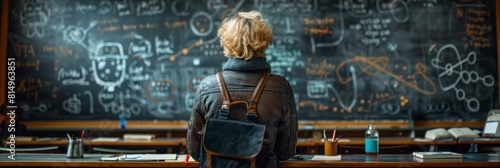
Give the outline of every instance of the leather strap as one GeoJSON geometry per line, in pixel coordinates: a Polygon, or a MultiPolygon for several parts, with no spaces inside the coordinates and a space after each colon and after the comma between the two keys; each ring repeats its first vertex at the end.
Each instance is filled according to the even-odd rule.
{"type": "Polygon", "coordinates": [[[269,72],[265,72],[260,79],[260,80],[251,98],[248,103],[249,103],[247,111],[247,114],[253,114],[257,115],[256,111],[258,101],[259,101],[261,94],[265,86],[270,75],[270,73],[269,72]]]}
{"type": "Polygon", "coordinates": [[[212,166],[212,155],[210,153],[206,152],[206,157],[207,155],[206,162],[205,166],[206,164],[206,168],[211,168],[212,166]]]}
{"type": "Polygon", "coordinates": [[[226,86],[223,78],[222,71],[220,71],[220,72],[216,74],[217,78],[217,80],[220,92],[222,96],[223,101],[222,106],[221,108],[229,110],[231,101],[229,95],[227,91],[227,87],[226,86]]]}
{"type": "MultiPolygon", "coordinates": [[[[258,84],[252,95],[252,97],[248,102],[247,110],[247,114],[257,115],[256,108],[257,108],[257,104],[260,98],[260,96],[265,86],[270,75],[270,72],[265,72],[260,79],[258,84]]],[[[219,88],[223,101],[222,106],[221,108],[229,110],[231,103],[231,101],[224,80],[223,76],[222,71],[221,71],[216,74],[216,76],[219,88]]]]}

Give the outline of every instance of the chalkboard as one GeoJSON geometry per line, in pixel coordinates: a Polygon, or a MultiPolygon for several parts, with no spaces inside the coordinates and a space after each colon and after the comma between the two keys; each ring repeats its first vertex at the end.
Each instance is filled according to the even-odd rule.
{"type": "Polygon", "coordinates": [[[196,88],[203,77],[220,71],[225,60],[216,33],[222,19],[239,11],[260,10],[273,26],[274,42],[266,52],[273,73],[284,76],[291,84],[295,93],[299,120],[396,120],[403,119],[426,120],[483,120],[490,109],[498,107],[498,59],[496,34],[495,1],[449,0],[263,0],[61,0],[36,1],[31,0],[18,0],[9,2],[7,59],[14,59],[16,64],[16,90],[15,105],[25,110],[24,120],[86,120],[117,119],[122,112],[131,120],[188,120],[196,88]]]}

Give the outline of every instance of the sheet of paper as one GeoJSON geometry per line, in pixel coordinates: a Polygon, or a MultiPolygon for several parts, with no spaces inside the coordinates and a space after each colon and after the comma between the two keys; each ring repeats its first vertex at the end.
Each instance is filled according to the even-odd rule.
{"type": "Polygon", "coordinates": [[[414,138],[414,141],[421,142],[429,142],[434,141],[432,139],[422,138],[414,138]]]}
{"type": "Polygon", "coordinates": [[[137,160],[141,159],[144,155],[145,154],[121,154],[119,155],[113,155],[105,156],[101,158],[100,159],[100,160],[105,161],[112,161],[129,160],[137,160]]]}
{"type": "Polygon", "coordinates": [[[312,159],[310,160],[341,160],[341,155],[332,156],[318,155],[314,155],[312,159]]]}
{"type": "Polygon", "coordinates": [[[339,142],[350,142],[351,140],[347,138],[342,138],[337,141],[339,142]]]}
{"type": "Polygon", "coordinates": [[[144,156],[138,159],[141,160],[176,160],[177,158],[177,154],[144,154],[144,156]]]}
{"type": "Polygon", "coordinates": [[[37,138],[36,141],[56,141],[61,139],[57,137],[43,137],[41,138],[37,138]]]}
{"type": "Polygon", "coordinates": [[[15,139],[17,141],[31,141],[35,139],[36,139],[36,137],[30,136],[16,136],[15,139]]]}
{"type": "MultiPolygon", "coordinates": [[[[337,140],[339,141],[337,142],[350,142],[351,140],[347,138],[342,138],[337,140]]],[[[331,141],[333,139],[329,138],[328,137],[328,141],[331,141]]],[[[321,142],[324,142],[324,139],[321,139],[321,142]]]]}
{"type": "Polygon", "coordinates": [[[498,127],[499,122],[488,122],[485,124],[484,133],[494,133],[492,134],[496,133],[497,130],[496,130],[498,127]]]}
{"type": "MultiPolygon", "coordinates": [[[[176,160],[174,161],[185,162],[186,156],[188,154],[182,154],[180,155],[176,155],[178,156],[176,160]]],[[[196,161],[191,157],[190,156],[188,161],[191,162],[196,161]]],[[[171,160],[164,160],[167,162],[173,161],[171,160]]]]}
{"type": "Polygon", "coordinates": [[[91,140],[93,141],[91,142],[115,142],[119,141],[119,138],[117,137],[99,137],[91,140]]]}
{"type": "Polygon", "coordinates": [[[120,154],[122,155],[112,156],[106,156],[101,158],[100,160],[107,161],[117,161],[121,160],[130,161],[140,161],[138,160],[145,161],[165,160],[170,160],[175,161],[177,158],[177,154],[120,154]]]}

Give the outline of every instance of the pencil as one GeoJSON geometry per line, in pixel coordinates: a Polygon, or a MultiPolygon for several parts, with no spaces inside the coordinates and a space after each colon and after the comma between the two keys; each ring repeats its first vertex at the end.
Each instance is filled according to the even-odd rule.
{"type": "Polygon", "coordinates": [[[83,140],[84,136],[84,131],[86,130],[82,130],[81,136],[80,140],[83,140]]]}
{"type": "Polygon", "coordinates": [[[332,142],[333,142],[337,141],[335,140],[336,134],[336,129],[334,129],[332,138],[332,142]]]}
{"type": "Polygon", "coordinates": [[[187,154],[185,160],[185,164],[189,164],[188,163],[190,156],[191,155],[187,154]]]}

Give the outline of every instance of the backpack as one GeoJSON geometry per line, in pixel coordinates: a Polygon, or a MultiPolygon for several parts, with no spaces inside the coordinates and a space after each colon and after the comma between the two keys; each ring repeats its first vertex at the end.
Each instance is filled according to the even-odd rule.
{"type": "Polygon", "coordinates": [[[205,167],[209,168],[214,167],[244,167],[253,168],[257,167],[257,157],[265,148],[269,148],[269,145],[263,145],[264,143],[265,125],[257,123],[257,103],[270,74],[269,72],[265,72],[254,91],[251,99],[247,101],[237,101],[231,102],[221,71],[216,75],[218,84],[223,100],[222,106],[218,113],[217,118],[208,118],[204,126],[204,132],[201,143],[202,148],[201,153],[201,157],[200,167],[205,167]],[[239,105],[246,106],[246,121],[238,120],[229,118],[230,108],[234,105],[239,105]]]}

